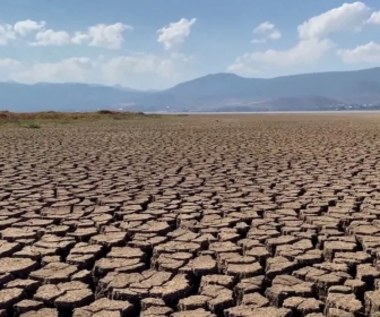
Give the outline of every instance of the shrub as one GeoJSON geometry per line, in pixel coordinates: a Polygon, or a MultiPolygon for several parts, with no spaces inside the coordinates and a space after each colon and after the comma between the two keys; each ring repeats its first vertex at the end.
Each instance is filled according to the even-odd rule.
{"type": "Polygon", "coordinates": [[[110,110],[100,110],[98,111],[97,112],[97,113],[102,114],[111,114],[114,112],[110,110]]]}
{"type": "Polygon", "coordinates": [[[26,121],[28,122],[21,122],[20,125],[25,128],[36,129],[37,129],[41,128],[40,124],[39,124],[36,122],[30,122],[26,121]]]}

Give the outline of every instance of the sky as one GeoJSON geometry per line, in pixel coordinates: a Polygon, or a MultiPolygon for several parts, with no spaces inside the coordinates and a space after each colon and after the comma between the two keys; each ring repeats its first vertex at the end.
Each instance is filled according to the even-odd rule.
{"type": "Polygon", "coordinates": [[[77,82],[108,85],[118,85],[140,90],[165,89],[181,82],[213,73],[227,72],[246,77],[267,78],[299,73],[352,70],[380,66],[380,1],[373,0],[350,2],[334,0],[152,0],[32,0],[2,0],[0,14],[0,81],[13,81],[31,84],[41,82],[77,82]]]}

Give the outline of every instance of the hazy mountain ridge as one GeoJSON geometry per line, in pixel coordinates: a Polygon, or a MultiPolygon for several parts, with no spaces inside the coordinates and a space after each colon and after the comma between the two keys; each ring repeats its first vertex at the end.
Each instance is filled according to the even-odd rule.
{"type": "Polygon", "coordinates": [[[286,76],[269,79],[246,78],[231,74],[224,73],[209,75],[179,84],[167,90],[145,92],[117,86],[106,86],[71,83],[63,84],[54,84],[44,83],[32,85],[28,85],[12,82],[0,83],[0,110],[21,111],[40,111],[44,110],[67,111],[89,111],[104,108],[144,111],[286,111],[352,109],[361,108],[376,109],[380,104],[380,67],[356,71],[316,73],[286,76]]]}

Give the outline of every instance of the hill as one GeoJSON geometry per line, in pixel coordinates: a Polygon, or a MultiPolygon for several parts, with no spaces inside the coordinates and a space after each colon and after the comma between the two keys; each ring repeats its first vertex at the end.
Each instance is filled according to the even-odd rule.
{"type": "Polygon", "coordinates": [[[91,111],[99,109],[116,109],[140,111],[269,111],[357,109],[373,109],[380,106],[380,67],[356,71],[315,73],[279,77],[270,79],[246,78],[231,74],[224,73],[209,75],[179,84],[167,90],[146,92],[129,89],[117,86],[113,87],[107,86],[71,83],[63,84],[52,84],[44,83],[32,85],[28,85],[11,82],[0,83],[0,110],[21,111],[41,111],[45,110],[64,111],[91,111]]]}

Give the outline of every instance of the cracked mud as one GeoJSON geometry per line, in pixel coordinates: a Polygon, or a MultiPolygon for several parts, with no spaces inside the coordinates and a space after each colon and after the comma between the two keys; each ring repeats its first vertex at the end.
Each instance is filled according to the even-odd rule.
{"type": "Polygon", "coordinates": [[[78,317],[101,316],[188,317],[339,317],[380,316],[380,115],[361,114],[315,115],[194,116],[93,123],[50,125],[34,130],[17,127],[1,127],[0,132],[0,316],[44,317],[69,316],[78,317]]]}

